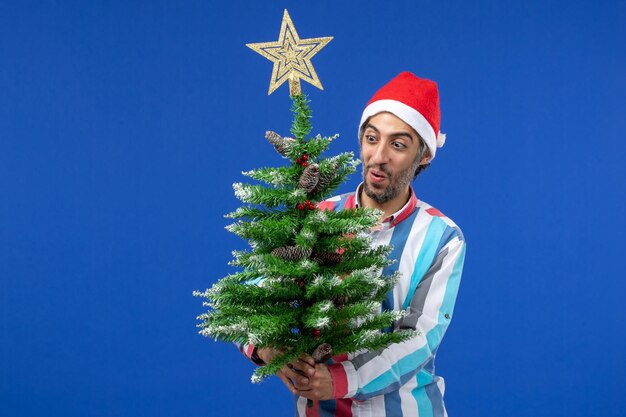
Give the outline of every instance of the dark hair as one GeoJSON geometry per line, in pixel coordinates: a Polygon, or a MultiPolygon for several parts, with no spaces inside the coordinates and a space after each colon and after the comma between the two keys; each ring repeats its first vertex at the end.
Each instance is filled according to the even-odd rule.
{"type": "MultiPolygon", "coordinates": [[[[418,133],[418,137],[420,141],[420,151],[417,157],[417,160],[420,161],[425,157],[423,156],[430,156],[430,151],[426,144],[419,134],[418,133]]],[[[430,166],[430,162],[427,163],[418,165],[415,171],[413,178],[413,180],[415,180],[419,174],[430,166]]]]}

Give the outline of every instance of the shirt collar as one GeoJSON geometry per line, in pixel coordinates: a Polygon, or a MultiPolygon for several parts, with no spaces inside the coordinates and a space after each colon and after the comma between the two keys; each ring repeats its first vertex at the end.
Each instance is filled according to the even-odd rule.
{"type": "MultiPolygon", "coordinates": [[[[382,228],[385,229],[395,226],[407,218],[412,214],[416,207],[418,200],[415,195],[413,188],[409,185],[410,196],[409,200],[403,207],[393,214],[382,221],[382,228]]],[[[357,208],[361,207],[360,199],[360,195],[363,185],[363,181],[357,188],[353,196],[349,197],[345,205],[345,209],[357,208]]]]}

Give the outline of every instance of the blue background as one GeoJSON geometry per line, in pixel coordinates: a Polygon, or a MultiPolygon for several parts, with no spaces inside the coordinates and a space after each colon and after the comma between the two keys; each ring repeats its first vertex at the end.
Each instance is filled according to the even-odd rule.
{"type": "MultiPolygon", "coordinates": [[[[0,5],[0,416],[151,416],[292,415],[292,398],[276,378],[255,386],[248,381],[253,368],[234,347],[198,336],[195,317],[204,310],[192,290],[204,289],[229,272],[230,252],[246,244],[226,231],[223,215],[239,206],[231,187],[244,170],[283,163],[262,135],[269,129],[287,134],[291,119],[287,85],[267,97],[272,64],[243,45],[277,40],[283,9],[287,7],[301,37],[335,36],[334,40],[313,59],[325,91],[303,84],[314,109],[314,133],[340,134],[330,153],[357,149],[356,132],[362,108],[376,90],[403,69],[439,82],[442,106],[442,128],[449,140],[430,167],[414,184],[418,197],[438,207],[463,228],[468,244],[465,270],[453,322],[438,354],[438,371],[447,381],[446,402],[450,416],[623,416],[626,409],[623,381],[626,370],[624,238],[626,95],[626,4],[622,1],[359,1],[170,2],[154,1],[3,1],[0,5]]],[[[356,174],[341,191],[351,191],[360,180],[356,174]]]]}

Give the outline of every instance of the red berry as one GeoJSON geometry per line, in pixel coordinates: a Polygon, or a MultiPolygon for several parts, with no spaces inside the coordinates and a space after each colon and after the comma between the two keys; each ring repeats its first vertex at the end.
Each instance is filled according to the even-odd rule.
{"type": "Polygon", "coordinates": [[[304,160],[301,164],[302,167],[307,167],[308,165],[309,164],[305,161],[304,160]]]}
{"type": "Polygon", "coordinates": [[[308,153],[307,155],[306,153],[302,155],[302,160],[304,161],[308,161],[309,155],[308,157],[308,153]]]}
{"type": "Polygon", "coordinates": [[[314,329],[313,332],[313,334],[315,338],[319,338],[320,334],[321,333],[319,329],[314,329]]]}
{"type": "Polygon", "coordinates": [[[304,210],[305,207],[303,203],[298,203],[300,204],[296,204],[298,205],[296,206],[298,210],[304,210]]]}

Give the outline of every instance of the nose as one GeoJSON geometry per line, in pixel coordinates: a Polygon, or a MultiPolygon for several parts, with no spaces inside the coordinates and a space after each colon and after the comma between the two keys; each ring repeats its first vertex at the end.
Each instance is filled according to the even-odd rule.
{"type": "Polygon", "coordinates": [[[384,141],[380,141],[373,146],[372,147],[372,151],[371,158],[369,162],[378,165],[382,165],[388,162],[388,151],[385,145],[384,141]]]}

